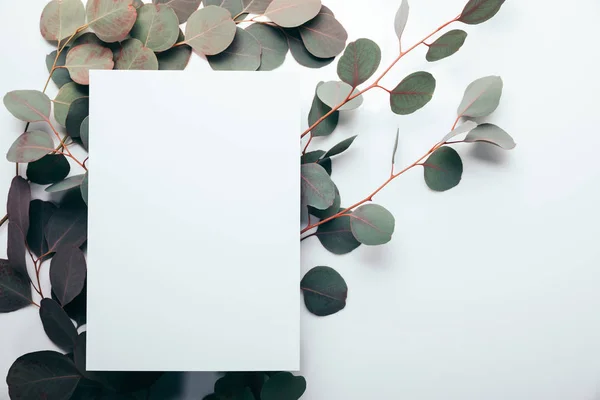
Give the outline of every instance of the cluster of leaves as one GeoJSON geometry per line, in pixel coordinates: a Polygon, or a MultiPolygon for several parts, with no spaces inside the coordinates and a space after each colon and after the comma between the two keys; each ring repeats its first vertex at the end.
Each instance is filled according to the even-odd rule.
{"type": "Polygon", "coordinates": [[[214,393],[207,396],[202,400],[297,400],[302,396],[306,389],[306,380],[301,376],[295,376],[288,372],[227,372],[224,376],[217,380],[214,386],[214,393]]]}

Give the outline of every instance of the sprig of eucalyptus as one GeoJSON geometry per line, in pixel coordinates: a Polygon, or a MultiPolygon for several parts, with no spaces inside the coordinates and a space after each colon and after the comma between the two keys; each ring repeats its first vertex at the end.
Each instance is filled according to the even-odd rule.
{"type": "MultiPolygon", "coordinates": [[[[516,146],[510,135],[494,124],[478,124],[476,119],[490,115],[499,105],[503,83],[496,75],[477,79],[467,87],[450,130],[421,157],[404,168],[396,168],[399,128],[390,155],[390,176],[363,199],[349,206],[343,207],[340,192],[331,178],[333,160],[352,146],[356,136],[344,140],[329,150],[308,150],[320,138],[334,133],[341,113],[361,107],[364,94],[375,88],[388,92],[393,113],[406,116],[424,107],[432,99],[436,86],[435,78],[425,70],[412,73],[391,90],[379,84],[404,56],[422,45],[428,47],[426,61],[435,62],[450,56],[463,47],[468,34],[460,29],[446,31],[430,43],[426,43],[453,23],[477,24],[487,21],[499,11],[505,0],[469,0],[460,14],[404,50],[401,40],[409,18],[408,0],[402,0],[393,24],[399,41],[399,53],[392,63],[366,87],[358,88],[374,76],[382,61],[380,46],[368,39],[359,39],[346,46],[348,35],[331,11],[318,0],[154,0],[152,5],[139,0],[88,0],[86,8],[80,0],[51,0],[42,12],[39,29],[44,38],[56,44],[56,50],[45,57],[49,74],[42,91],[16,90],[4,96],[4,105],[14,116],[28,124],[8,151],[7,159],[16,164],[17,175],[12,181],[8,196],[7,215],[0,223],[8,222],[8,260],[0,260],[0,313],[11,312],[32,305],[39,307],[41,323],[48,337],[66,353],[42,351],[25,354],[15,361],[6,377],[12,399],[146,398],[161,373],[94,372],[85,370],[86,334],[86,259],[83,249],[87,240],[87,158],[75,156],[89,147],[89,69],[184,70],[193,51],[204,54],[214,70],[272,70],[282,65],[289,51],[299,64],[312,68],[325,67],[343,52],[336,67],[340,81],[319,82],[308,118],[308,127],[300,136],[304,143],[301,158],[302,207],[308,211],[308,223],[301,230],[301,241],[316,236],[329,252],[346,255],[362,245],[373,246],[391,242],[396,220],[383,206],[373,203],[373,198],[396,178],[417,167],[423,167],[425,184],[434,191],[443,192],[460,184],[463,170],[463,160],[450,145],[483,141],[508,150],[516,146]],[[45,185],[48,193],[65,193],[58,204],[31,198],[31,184],[45,185]],[[51,293],[44,293],[39,279],[44,263],[50,262],[51,293]],[[60,89],[53,101],[45,93],[52,79],[60,89]],[[29,129],[29,123],[42,123],[50,132],[29,129]],[[26,179],[19,175],[19,164],[27,164],[26,179]],[[72,175],[70,159],[78,171],[72,175]],[[77,152],[70,151],[74,145],[82,148],[77,152]],[[41,300],[34,300],[32,287],[41,300]],[[185,32],[178,26],[186,22],[185,32]]],[[[306,390],[305,378],[286,372],[228,372],[215,383],[214,392],[204,400],[298,400],[306,390]]],[[[348,288],[342,276],[331,267],[321,266],[309,270],[300,283],[307,309],[316,316],[332,315],[346,307],[348,288]]]]}

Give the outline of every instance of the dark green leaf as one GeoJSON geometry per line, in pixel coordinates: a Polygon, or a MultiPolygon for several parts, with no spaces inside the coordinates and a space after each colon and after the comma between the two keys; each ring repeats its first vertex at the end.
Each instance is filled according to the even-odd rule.
{"type": "Polygon", "coordinates": [[[340,54],[345,48],[348,35],[343,26],[332,16],[328,14],[318,14],[318,16],[305,24],[299,27],[300,34],[306,48],[314,57],[325,58],[334,57],[340,54]]]}
{"type": "MultiPolygon", "coordinates": [[[[186,45],[180,45],[164,52],[157,54],[158,64],[159,62],[159,70],[184,70],[188,64],[191,56],[192,50],[190,46],[186,45]]],[[[181,42],[185,40],[185,37],[182,31],[180,29],[179,36],[176,42],[181,42]]]]}
{"type": "Polygon", "coordinates": [[[499,11],[505,0],[470,0],[465,7],[457,20],[467,24],[473,25],[482,23],[490,19],[499,11]]]}
{"type": "Polygon", "coordinates": [[[406,115],[411,114],[423,107],[432,99],[436,86],[436,80],[430,73],[421,71],[412,74],[403,79],[400,83],[390,94],[390,104],[393,112],[400,115],[406,115]]]}
{"type": "Polygon", "coordinates": [[[328,175],[331,176],[332,172],[332,163],[330,158],[324,158],[326,159],[319,160],[317,163],[324,168],[328,175]]]}
{"type": "Polygon", "coordinates": [[[86,10],[88,23],[90,27],[102,41],[109,43],[121,41],[125,39],[131,30],[137,18],[137,10],[132,6],[132,0],[88,0],[86,10]]]}
{"type": "Polygon", "coordinates": [[[321,220],[328,218],[338,213],[340,208],[341,202],[341,196],[336,185],[335,190],[335,194],[336,194],[334,202],[332,206],[324,210],[320,210],[310,206],[308,206],[308,211],[310,214],[315,216],[321,220]]]}
{"type": "Polygon", "coordinates": [[[345,104],[337,109],[340,111],[352,110],[361,106],[363,102],[363,95],[358,95],[359,91],[346,83],[339,81],[328,81],[317,87],[317,94],[320,100],[332,109],[343,103],[345,104]],[[356,96],[350,101],[345,101],[352,96],[356,96]]]}
{"type": "Polygon", "coordinates": [[[286,55],[289,49],[288,43],[286,37],[281,30],[267,25],[255,23],[246,28],[246,31],[257,39],[262,49],[259,71],[271,71],[282,65],[285,60],[286,55]]]}
{"type": "Polygon", "coordinates": [[[327,152],[323,157],[325,158],[329,158],[340,154],[347,150],[352,144],[355,139],[356,139],[357,135],[356,135],[344,140],[336,145],[327,152]]]}
{"type": "Polygon", "coordinates": [[[89,116],[82,121],[80,129],[80,139],[82,143],[82,146],[87,150],[89,150],[89,116]]]}
{"type": "MultiPolygon", "coordinates": [[[[73,82],[67,69],[61,68],[57,68],[52,75],[52,79],[59,88],[68,83],[73,82]]],[[[49,73],[52,69],[56,58],[57,51],[55,50],[46,56],[46,65],[49,73]]],[[[61,67],[65,65],[67,54],[69,48],[67,47],[60,55],[56,63],[56,67],[61,67]]]]}
{"type": "Polygon", "coordinates": [[[227,49],[233,41],[236,34],[236,25],[232,18],[231,14],[226,9],[211,5],[203,8],[193,13],[187,22],[185,35],[186,41],[193,49],[202,54],[207,55],[216,55],[227,49]]]}
{"type": "Polygon", "coordinates": [[[81,377],[72,361],[65,355],[52,351],[39,351],[21,356],[11,366],[6,379],[9,389],[10,398],[16,400],[42,399],[55,400],[65,400],[70,399],[81,377]]]}
{"type": "Polygon", "coordinates": [[[56,301],[45,297],[41,302],[39,312],[44,330],[51,341],[59,347],[67,351],[73,350],[77,336],[77,330],[66,313],[56,301]]]}
{"type": "Polygon", "coordinates": [[[493,144],[501,148],[508,150],[514,149],[516,145],[512,137],[502,129],[495,125],[486,123],[480,125],[468,133],[464,141],[469,143],[472,142],[483,142],[493,144]]]}
{"type": "Polygon", "coordinates": [[[153,4],[164,4],[172,8],[175,12],[178,18],[180,24],[185,23],[192,14],[194,12],[198,9],[201,2],[201,0],[153,0],[153,4]]]}
{"type": "Polygon", "coordinates": [[[379,66],[381,59],[381,51],[378,45],[374,42],[368,39],[360,39],[349,44],[346,48],[345,52],[338,62],[337,72],[340,79],[355,88],[369,79],[375,72],[379,66]]]}
{"type": "Polygon", "coordinates": [[[64,155],[60,154],[48,154],[42,158],[28,164],[26,174],[28,179],[33,183],[44,185],[58,182],[66,178],[70,171],[70,166],[68,161],[64,155]]]}
{"type": "Polygon", "coordinates": [[[321,0],[273,0],[267,8],[264,14],[273,22],[282,27],[288,28],[297,27],[316,17],[321,8],[321,0]]]}
{"type": "Polygon", "coordinates": [[[48,242],[49,251],[56,252],[59,246],[67,246],[80,247],[87,239],[87,209],[71,209],[62,207],[53,214],[48,223],[46,234],[46,238],[48,242]]]}
{"type": "Polygon", "coordinates": [[[323,167],[315,163],[301,165],[301,181],[302,195],[305,200],[304,204],[320,209],[327,209],[332,205],[335,199],[335,185],[323,167]]]}
{"type": "MultiPolygon", "coordinates": [[[[342,255],[350,253],[362,244],[356,239],[352,233],[350,223],[350,216],[342,216],[327,222],[319,226],[317,230],[316,235],[323,247],[330,252],[337,255],[342,255]]],[[[344,210],[344,208],[339,208],[333,215],[344,210]]],[[[349,211],[345,215],[349,215],[353,212],[349,211]]]]}
{"type": "Polygon", "coordinates": [[[350,223],[352,232],[355,238],[363,244],[371,246],[384,244],[390,241],[395,228],[395,220],[392,214],[382,206],[374,204],[367,204],[358,208],[351,214],[350,223]]]}
{"type": "Polygon", "coordinates": [[[254,36],[243,29],[238,27],[233,41],[228,48],[216,55],[206,57],[213,70],[224,70],[255,71],[260,67],[261,59],[261,45],[254,36]]]}
{"type": "MultiPolygon", "coordinates": [[[[72,301],[68,304],[63,306],[64,311],[68,314],[70,318],[76,322],[78,326],[82,326],[86,323],[87,301],[87,289],[85,281],[83,288],[80,294],[72,301]]],[[[51,295],[53,300],[58,301],[58,299],[55,294],[53,289],[51,295]]]]}
{"type": "MultiPolygon", "coordinates": [[[[311,131],[312,135],[316,137],[330,135],[336,129],[339,119],[339,111],[335,111],[318,125],[311,131]]],[[[308,118],[309,127],[314,125],[318,120],[331,111],[331,107],[328,106],[320,100],[315,90],[315,94],[308,118]]],[[[320,82],[317,87],[317,89],[325,82],[320,82]]]]}
{"type": "Polygon", "coordinates": [[[503,86],[502,79],[498,76],[488,76],[473,81],[466,89],[461,103],[458,109],[457,113],[459,117],[463,116],[477,118],[487,116],[497,109],[502,94],[503,86]]]}
{"type": "Polygon", "coordinates": [[[288,372],[281,372],[271,376],[264,385],[261,394],[261,400],[298,400],[306,390],[306,380],[300,376],[295,376],[288,372]]]}
{"type": "Polygon", "coordinates": [[[10,266],[8,260],[0,259],[0,313],[6,313],[18,310],[32,304],[31,295],[31,287],[28,278],[21,272],[10,266]]]}
{"type": "Polygon", "coordinates": [[[45,189],[46,192],[53,193],[60,192],[72,189],[80,186],[85,178],[85,174],[78,175],[72,176],[62,181],[56,183],[50,186],[45,189]]]}
{"type": "Polygon", "coordinates": [[[12,179],[8,195],[7,208],[7,214],[9,222],[8,229],[7,252],[9,262],[12,269],[27,277],[27,268],[25,252],[26,246],[25,247],[26,236],[30,225],[29,206],[31,198],[31,192],[30,187],[27,181],[18,176],[12,179]]]}
{"type": "Polygon", "coordinates": [[[82,292],[85,282],[87,269],[86,262],[83,252],[78,247],[60,246],[57,251],[51,262],[50,275],[50,279],[53,291],[58,301],[64,306],[71,302],[82,292]]]}
{"type": "Polygon", "coordinates": [[[429,188],[435,191],[446,191],[458,185],[461,179],[463,170],[462,160],[456,151],[449,147],[445,146],[438,149],[428,158],[424,164],[424,177],[429,188]]]}
{"type": "Polygon", "coordinates": [[[24,163],[36,161],[40,159],[53,150],[54,144],[53,140],[46,132],[40,131],[29,131],[31,132],[26,132],[17,138],[10,148],[6,156],[7,160],[11,162],[24,163]]]}
{"type": "Polygon", "coordinates": [[[81,125],[84,120],[89,114],[89,97],[84,97],[75,100],[71,103],[66,120],[66,126],[67,134],[73,138],[79,138],[81,130],[81,125]]]}
{"type": "Polygon", "coordinates": [[[87,206],[88,200],[88,172],[86,172],[83,180],[80,186],[81,194],[83,199],[87,206]]]}
{"type": "Polygon", "coordinates": [[[298,31],[295,27],[294,29],[286,29],[285,31],[290,49],[290,51],[295,60],[301,65],[306,67],[315,69],[324,67],[330,64],[334,61],[335,57],[325,58],[318,58],[311,54],[306,48],[298,31]]]}
{"type": "Polygon", "coordinates": [[[37,256],[40,257],[48,251],[48,246],[45,233],[48,223],[51,217],[58,208],[52,203],[36,199],[31,201],[29,210],[30,220],[30,225],[27,234],[27,242],[31,251],[37,256]]]}
{"type": "Polygon", "coordinates": [[[46,121],[49,119],[51,106],[51,102],[47,95],[39,91],[33,90],[18,90],[16,91],[11,91],[5,95],[3,101],[5,106],[14,117],[26,122],[33,122],[46,121]]]}
{"type": "MultiPolygon", "coordinates": [[[[305,275],[301,282],[301,289],[304,294],[304,301],[307,308],[312,314],[319,316],[326,316],[334,314],[345,308],[348,291],[346,283],[340,274],[332,268],[323,266],[319,266],[312,269],[305,275]]],[[[278,375],[275,375],[272,379],[278,375]]]]}
{"type": "Polygon", "coordinates": [[[144,48],[147,48],[155,52],[161,52],[170,49],[177,41],[179,30],[179,20],[174,10],[170,7],[166,5],[156,4],[146,4],[137,10],[137,19],[130,33],[131,37],[139,40],[144,48]]]}
{"type": "Polygon", "coordinates": [[[301,164],[303,164],[316,163],[325,153],[325,151],[321,150],[315,150],[317,151],[308,152],[304,154],[301,158],[301,164]]]}
{"type": "Polygon", "coordinates": [[[72,102],[80,98],[89,97],[89,87],[80,85],[73,82],[69,82],[62,86],[54,101],[54,116],[56,120],[60,125],[65,126],[68,113],[72,102]]]}
{"type": "Polygon", "coordinates": [[[83,44],[78,46],[71,48],[66,57],[65,66],[68,70],[71,78],[74,82],[84,85],[89,85],[89,71],[93,69],[106,69],[110,70],[114,68],[113,52],[108,48],[94,44],[83,44]]]}
{"type": "Polygon", "coordinates": [[[467,32],[460,30],[453,30],[444,34],[430,45],[425,59],[430,62],[438,61],[454,54],[461,48],[465,41],[467,36],[467,32]]]}

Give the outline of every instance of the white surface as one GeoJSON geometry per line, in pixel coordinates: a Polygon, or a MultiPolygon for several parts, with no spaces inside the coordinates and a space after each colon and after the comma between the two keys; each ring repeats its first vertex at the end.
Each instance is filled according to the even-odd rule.
{"type": "MultiPolygon", "coordinates": [[[[341,272],[350,287],[347,309],[331,317],[318,318],[301,309],[301,371],[309,382],[304,400],[410,399],[415,400],[595,400],[600,398],[600,271],[597,241],[600,231],[597,149],[600,143],[597,95],[600,88],[593,42],[600,6],[596,0],[558,1],[507,1],[497,17],[479,26],[454,25],[470,33],[463,48],[451,58],[432,64],[426,62],[424,46],[401,61],[381,84],[393,88],[406,74],[423,69],[434,73],[438,84],[435,96],[426,108],[406,118],[392,114],[385,92],[369,92],[361,109],[344,115],[334,136],[314,141],[311,149],[326,148],[351,135],[360,134],[350,151],[335,160],[333,177],[342,192],[344,205],[360,200],[385,180],[396,128],[401,128],[398,162],[407,166],[449,130],[465,87],[476,78],[497,73],[506,84],[500,107],[489,119],[515,136],[518,146],[512,153],[489,147],[456,146],[466,165],[462,183],[448,193],[431,193],[424,185],[421,171],[412,171],[384,190],[375,200],[392,211],[397,219],[396,235],[387,247],[361,248],[342,258],[327,253],[314,238],[302,243],[302,273],[317,265],[329,265],[341,272]]],[[[0,28],[5,39],[0,89],[41,88],[46,76],[42,55],[52,49],[40,38],[37,26],[44,0],[23,2],[0,1],[0,13],[10,16],[0,28]]],[[[329,0],[325,1],[348,30],[351,41],[364,36],[379,42],[383,51],[381,73],[395,57],[397,44],[392,22],[400,1],[329,0]]],[[[37,310],[29,309],[0,317],[0,345],[0,375],[24,352],[50,347],[37,318],[37,310]]],[[[405,44],[412,44],[461,11],[464,0],[411,0],[411,14],[405,33],[405,44]]],[[[303,115],[307,115],[317,81],[336,79],[336,63],[317,71],[301,68],[288,59],[283,69],[297,72],[295,79],[301,82],[303,115]]],[[[23,126],[1,110],[2,148],[7,149],[23,126]]],[[[13,168],[5,163],[0,182],[0,194],[6,195],[13,168]]],[[[204,60],[194,56],[189,70],[200,73],[209,69],[204,60]]],[[[255,92],[257,100],[267,95],[250,81],[242,90],[255,92]]]]}
{"type": "Polygon", "coordinates": [[[208,371],[299,370],[299,311],[300,247],[297,236],[300,213],[300,190],[296,178],[300,173],[296,132],[300,129],[300,105],[297,86],[289,74],[209,73],[147,71],[93,71],[90,76],[90,169],[88,215],[87,368],[91,370],[208,371]],[[230,95],[250,80],[271,95],[258,103],[250,90],[230,95]],[[266,219],[258,210],[265,206],[279,218],[266,219]],[[256,118],[269,109],[269,118],[256,118]],[[175,138],[177,143],[166,145],[175,138]]]}

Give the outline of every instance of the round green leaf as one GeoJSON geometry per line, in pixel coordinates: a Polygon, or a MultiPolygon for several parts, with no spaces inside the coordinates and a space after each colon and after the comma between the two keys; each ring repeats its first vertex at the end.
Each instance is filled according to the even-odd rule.
{"type": "Polygon", "coordinates": [[[83,199],[86,204],[88,203],[88,176],[89,174],[86,170],[85,176],[80,186],[81,194],[83,199]]]}
{"type": "Polygon", "coordinates": [[[338,62],[337,71],[339,78],[353,87],[356,87],[370,78],[375,72],[379,66],[381,59],[381,51],[378,45],[374,42],[368,39],[360,39],[349,44],[346,48],[345,52],[338,62]]]}
{"type": "Polygon", "coordinates": [[[121,70],[158,70],[158,61],[154,52],[150,49],[144,46],[140,40],[136,39],[129,39],[122,43],[122,49],[119,57],[116,61],[115,68],[121,70]]]}
{"type": "Polygon", "coordinates": [[[60,125],[65,126],[69,109],[73,101],[77,100],[77,99],[89,97],[89,91],[88,86],[79,85],[73,82],[70,82],[61,87],[54,101],[54,116],[56,120],[60,125]]]}
{"type": "Polygon", "coordinates": [[[360,207],[351,214],[350,223],[352,232],[354,236],[360,243],[371,246],[384,244],[390,241],[395,228],[395,220],[392,214],[382,206],[374,204],[368,204],[360,207]]]}
{"type": "Polygon", "coordinates": [[[328,218],[336,214],[340,211],[341,197],[338,189],[336,185],[335,190],[335,199],[333,205],[328,208],[324,210],[320,210],[310,206],[308,206],[308,212],[321,220],[328,218]]]}
{"type": "Polygon", "coordinates": [[[50,114],[51,102],[47,95],[39,91],[31,90],[19,90],[15,91],[11,91],[5,95],[3,101],[5,106],[14,117],[26,122],[36,122],[48,120],[50,114]]]}
{"type": "Polygon", "coordinates": [[[36,256],[40,257],[48,251],[48,245],[45,236],[46,227],[51,217],[58,208],[52,203],[36,199],[31,201],[29,210],[30,224],[27,234],[27,243],[30,249],[36,256]]]}
{"type": "Polygon", "coordinates": [[[462,161],[458,153],[450,147],[445,146],[438,149],[428,158],[424,164],[424,178],[429,188],[435,191],[446,191],[458,185],[462,177],[463,167],[462,161]]]}
{"type": "Polygon", "coordinates": [[[89,113],[89,97],[84,97],[75,100],[71,103],[66,120],[66,128],[67,134],[73,138],[76,138],[80,136],[82,122],[88,117],[89,113]]]}
{"type": "Polygon", "coordinates": [[[27,178],[33,183],[44,185],[56,183],[66,178],[70,171],[70,164],[64,155],[60,154],[48,154],[38,160],[29,163],[26,172],[27,178]]]}
{"type": "Polygon", "coordinates": [[[64,180],[54,184],[50,186],[45,189],[46,192],[53,193],[60,192],[72,189],[80,186],[84,179],[85,174],[81,174],[79,175],[75,175],[68,178],[64,180]]]}
{"type": "Polygon", "coordinates": [[[72,48],[67,55],[65,66],[68,70],[71,77],[75,82],[84,85],[89,85],[89,69],[113,69],[114,65],[113,58],[113,54],[111,50],[95,44],[84,44],[72,48]]]}
{"type": "Polygon", "coordinates": [[[299,27],[299,31],[303,40],[304,44],[310,53],[319,58],[325,58],[334,57],[340,54],[344,49],[348,35],[343,26],[331,15],[320,13],[318,16],[307,23],[299,27]]]}
{"type": "Polygon", "coordinates": [[[436,87],[436,80],[430,73],[421,71],[412,74],[403,79],[400,83],[390,94],[390,104],[393,112],[400,115],[406,115],[411,114],[425,106],[432,98],[436,87]]]}
{"type": "Polygon", "coordinates": [[[208,62],[213,70],[248,71],[255,71],[259,68],[261,61],[261,46],[255,37],[243,29],[238,27],[237,32],[233,41],[229,47],[219,54],[212,56],[207,56],[208,62]]]}
{"type": "MultiPolygon", "coordinates": [[[[334,314],[345,308],[348,291],[346,283],[340,274],[332,268],[324,266],[319,266],[310,270],[303,278],[300,285],[304,295],[304,301],[308,310],[315,315],[320,316],[326,316],[334,314]]],[[[279,397],[273,397],[273,399],[279,399],[279,397]]],[[[264,395],[264,387],[263,389],[263,397],[264,395]]]]}
{"type": "Polygon", "coordinates": [[[469,0],[458,19],[458,21],[468,24],[473,25],[482,23],[490,19],[499,11],[505,0],[469,0]]]}
{"type": "Polygon", "coordinates": [[[20,272],[11,267],[8,260],[0,259],[0,313],[6,313],[18,310],[32,304],[31,295],[31,287],[28,278],[20,272]]]}
{"type": "Polygon", "coordinates": [[[39,314],[45,332],[50,340],[59,347],[67,351],[71,351],[74,348],[77,337],[77,330],[66,313],[57,302],[49,298],[45,298],[41,300],[39,314]]]}
{"type": "Polygon", "coordinates": [[[335,185],[323,167],[315,163],[301,165],[301,183],[302,195],[304,200],[304,204],[323,210],[328,208],[334,203],[335,197],[335,185]]]}
{"type": "Polygon", "coordinates": [[[394,22],[394,26],[398,39],[401,40],[402,36],[407,24],[410,10],[409,5],[407,0],[402,0],[401,4],[396,14],[394,22]]]}
{"type": "Polygon", "coordinates": [[[52,351],[39,351],[21,356],[11,365],[6,379],[9,389],[10,399],[41,399],[64,400],[70,399],[80,380],[82,378],[74,364],[66,355],[52,351]]]}
{"type": "Polygon", "coordinates": [[[87,150],[89,149],[89,116],[82,121],[80,128],[80,139],[84,148],[87,150]]]}
{"type": "MultiPolygon", "coordinates": [[[[184,70],[188,64],[191,56],[192,50],[190,46],[186,45],[181,45],[157,54],[159,70],[184,70]]],[[[185,40],[185,36],[180,29],[177,42],[181,42],[185,40]]]]}
{"type": "Polygon", "coordinates": [[[236,23],[232,20],[230,12],[225,9],[215,6],[207,6],[193,13],[187,22],[185,35],[187,43],[197,52],[207,55],[213,55],[218,54],[227,49],[233,41],[236,34],[236,23]]]}
{"type": "MultiPolygon", "coordinates": [[[[68,83],[73,82],[66,68],[57,68],[52,74],[52,79],[59,88],[68,83]]],[[[56,57],[57,51],[55,50],[46,56],[46,64],[49,74],[53,67],[56,57]]],[[[56,62],[56,67],[62,67],[65,65],[67,53],[69,49],[68,46],[59,56],[56,62]]]]}
{"type": "Polygon", "coordinates": [[[176,14],[174,10],[166,5],[147,4],[138,9],[138,17],[130,33],[131,37],[140,40],[145,48],[148,48],[154,52],[161,52],[169,49],[176,43],[179,32],[179,22],[176,14]]]}
{"type": "Polygon", "coordinates": [[[40,22],[40,30],[42,35],[46,40],[57,41],[70,37],[81,26],[85,24],[85,9],[81,0],[53,0],[46,5],[43,11],[40,22]]]}
{"type": "MultiPolygon", "coordinates": [[[[355,95],[360,92],[344,82],[336,81],[328,81],[317,87],[317,95],[322,102],[331,108],[334,108],[343,103],[348,98],[350,94],[355,95]]],[[[363,102],[363,97],[361,95],[349,101],[337,110],[342,111],[352,110],[361,106],[363,102]]]]}
{"type": "Polygon", "coordinates": [[[495,111],[498,106],[502,94],[503,82],[499,76],[488,76],[476,80],[469,85],[465,91],[463,99],[457,111],[459,117],[463,116],[476,118],[486,116],[495,111]]]}
{"type": "Polygon", "coordinates": [[[286,29],[285,31],[291,53],[295,60],[301,65],[306,67],[315,69],[324,67],[332,63],[335,57],[325,58],[318,58],[311,54],[306,48],[298,31],[295,27],[294,29],[286,29]]]}
{"type": "Polygon", "coordinates": [[[246,31],[257,39],[262,49],[259,71],[271,71],[282,65],[284,61],[289,48],[287,40],[284,34],[278,29],[267,25],[255,23],[246,28],[246,31]]]}
{"type": "MultiPolygon", "coordinates": [[[[328,106],[319,99],[317,92],[318,88],[325,82],[320,82],[317,86],[308,118],[309,127],[314,125],[318,120],[331,111],[331,107],[328,106]]],[[[330,135],[334,131],[338,124],[339,118],[339,111],[335,111],[318,125],[311,131],[312,135],[316,137],[330,135]]]]}
{"type": "Polygon", "coordinates": [[[430,62],[438,61],[454,54],[461,48],[465,41],[467,36],[467,32],[460,30],[453,30],[446,33],[429,45],[428,51],[426,55],[426,60],[430,62]]]}
{"type": "Polygon", "coordinates": [[[464,141],[467,142],[483,142],[492,144],[504,149],[509,150],[516,148],[516,144],[511,136],[505,131],[499,127],[493,124],[485,123],[487,124],[482,124],[469,132],[464,141]]]}
{"type": "Polygon", "coordinates": [[[63,246],[58,249],[51,262],[50,277],[53,292],[58,300],[63,306],[68,304],[74,300],[82,291],[84,286],[87,270],[86,261],[83,253],[79,248],[75,247],[63,246]]]}
{"type": "Polygon", "coordinates": [[[52,139],[46,132],[40,131],[30,131],[22,134],[11,146],[7,154],[7,160],[11,162],[24,163],[32,162],[40,159],[50,152],[53,151],[54,143],[52,139]]]}
{"type": "Polygon", "coordinates": [[[288,28],[297,27],[316,17],[321,8],[321,0],[273,0],[267,8],[264,14],[265,15],[279,26],[288,28]]]}
{"type": "MultiPolygon", "coordinates": [[[[330,252],[337,255],[342,255],[347,254],[358,248],[361,244],[354,236],[351,229],[351,218],[349,215],[353,213],[349,211],[347,215],[339,217],[319,226],[317,230],[316,235],[323,247],[330,252]]],[[[334,215],[345,209],[343,208],[337,208],[334,215]]]]}
{"type": "Polygon", "coordinates": [[[137,15],[136,9],[133,5],[133,0],[88,0],[86,10],[88,23],[90,27],[102,41],[110,43],[124,40],[131,30],[136,21],[137,15]]]}
{"type": "Polygon", "coordinates": [[[192,14],[194,12],[198,9],[201,2],[201,0],[153,0],[153,4],[163,4],[173,9],[177,15],[179,23],[181,24],[185,23],[192,14]]]}

